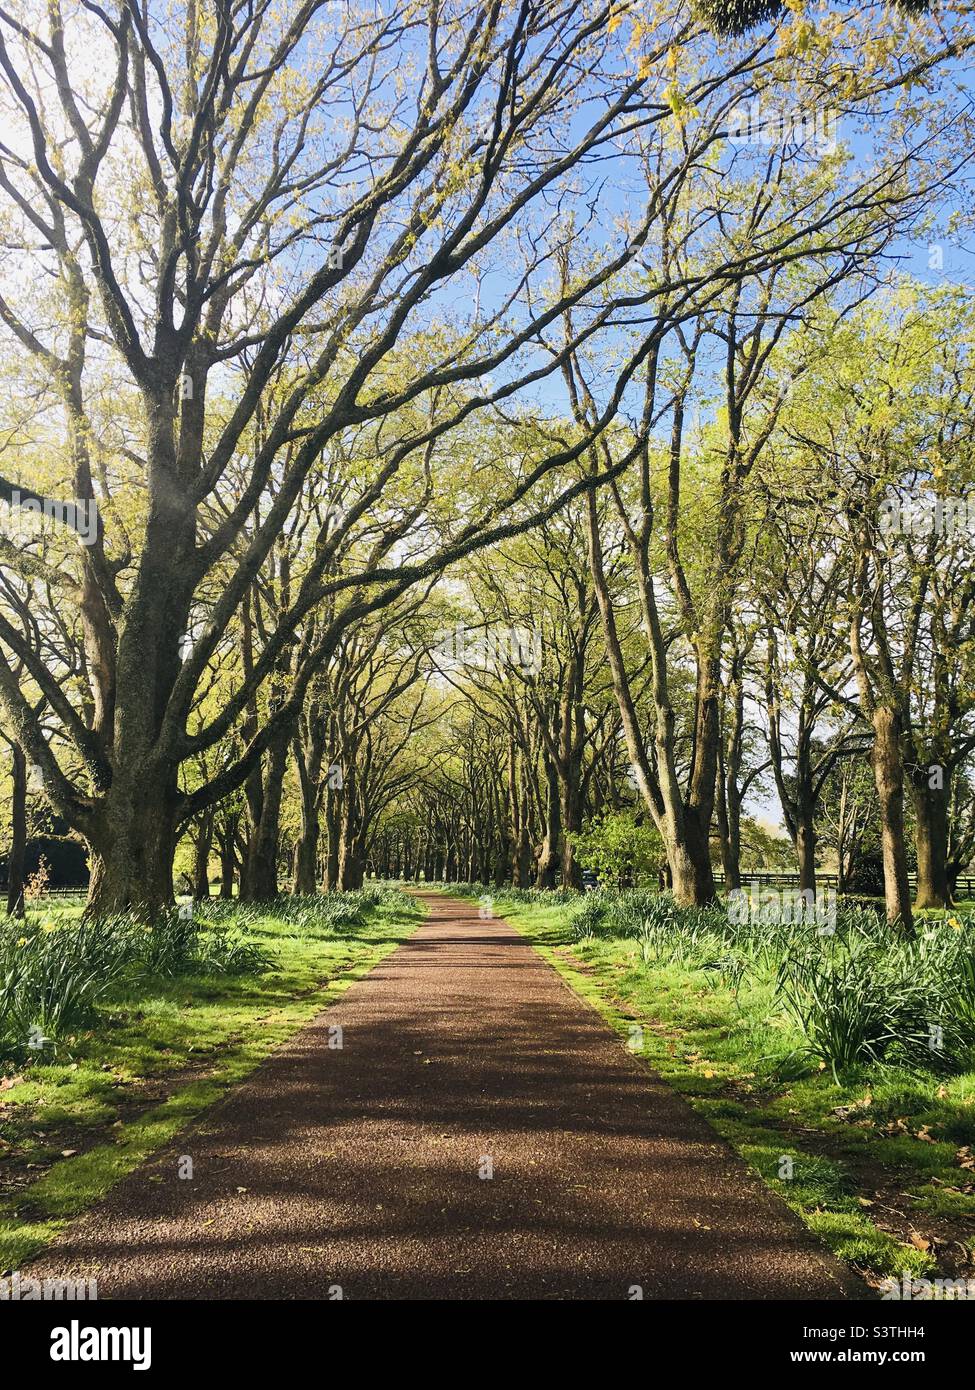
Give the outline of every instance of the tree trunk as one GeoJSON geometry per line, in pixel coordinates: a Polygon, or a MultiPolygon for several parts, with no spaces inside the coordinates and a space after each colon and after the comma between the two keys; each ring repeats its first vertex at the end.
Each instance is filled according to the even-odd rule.
{"type": "Polygon", "coordinates": [[[362,887],[364,872],[364,867],[362,854],[363,848],[360,837],[356,835],[347,841],[343,841],[340,858],[339,877],[339,886],[341,891],[346,892],[355,891],[362,887]]]}
{"type": "Polygon", "coordinates": [[[570,775],[562,780],[561,833],[560,839],[561,861],[561,883],[564,888],[580,888],[582,884],[582,871],[576,860],[570,836],[581,829],[582,815],[582,803],[581,798],[582,776],[581,759],[572,759],[570,775]]]}
{"type": "Polygon", "coordinates": [[[795,848],[798,861],[800,891],[816,892],[816,837],[813,808],[805,797],[799,795],[796,800],[795,813],[795,848]]]}
{"type": "Polygon", "coordinates": [[[325,802],[325,823],[327,835],[327,845],[324,884],[324,891],[329,892],[337,891],[339,884],[339,872],[341,817],[341,799],[343,794],[340,790],[330,788],[326,793],[325,802]]]}
{"type": "Polygon", "coordinates": [[[536,888],[553,888],[560,866],[561,804],[557,770],[552,762],[546,757],[545,762],[547,788],[545,837],[539,850],[536,877],[536,888]]]}
{"type": "Polygon", "coordinates": [[[236,858],[234,850],[234,832],[231,828],[218,837],[221,870],[220,899],[229,900],[233,898],[233,892],[236,863],[236,858]]]}
{"type": "Polygon", "coordinates": [[[913,935],[913,920],[904,829],[903,802],[904,796],[900,717],[896,710],[878,704],[873,715],[874,738],[872,762],[880,809],[887,920],[898,924],[905,935],[913,935]]]}
{"type": "Polygon", "coordinates": [[[209,871],[209,859],[212,846],[214,827],[212,810],[204,813],[200,822],[194,848],[194,882],[193,895],[195,900],[206,899],[210,897],[209,871]]]}
{"type": "Polygon", "coordinates": [[[171,906],[173,899],[173,863],[177,837],[175,814],[175,784],[167,792],[154,781],[154,772],[130,767],[116,776],[91,838],[92,870],[85,913],[86,918],[102,917],[135,909],[153,916],[171,906]]]}
{"type": "Polygon", "coordinates": [[[8,884],[7,899],[7,914],[19,918],[24,915],[24,899],[26,860],[27,822],[27,768],[26,757],[19,744],[13,742],[11,746],[12,760],[11,836],[10,849],[7,858],[8,884]]]}
{"type": "MultiPolygon", "coordinates": [[[[144,389],[148,471],[152,480],[142,550],[118,639],[111,784],[96,808],[80,826],[92,846],[94,862],[86,913],[88,917],[137,909],[153,916],[173,903],[172,867],[178,835],[177,812],[182,799],[178,783],[179,763],[170,746],[160,743],[172,691],[181,670],[180,644],[186,632],[192,594],[196,539],[196,516],[179,473],[175,439],[175,369],[171,361],[162,364],[156,381],[144,389]]],[[[184,443],[192,451],[192,437],[187,433],[184,443]]],[[[202,431],[202,408],[197,425],[202,431]]]]}
{"type": "Polygon", "coordinates": [[[710,645],[698,645],[693,754],[686,798],[681,789],[677,767],[677,722],[669,691],[666,648],[650,576],[640,573],[645,630],[650,641],[653,681],[655,769],[651,769],[641,723],[632,694],[603,565],[595,498],[591,492],[588,499],[589,551],[607,655],[628,753],[641,795],[663,839],[672,875],[675,899],[681,906],[703,906],[715,900],[715,890],[709,843],[720,739],[720,629],[712,632],[710,645]]]}
{"type": "Polygon", "coordinates": [[[696,816],[689,809],[685,811],[685,837],[666,846],[672,878],[672,888],[676,902],[682,906],[701,906],[713,901],[715,896],[715,887],[707,837],[701,835],[696,816]]]}
{"type": "MultiPolygon", "coordinates": [[[[655,674],[655,743],[662,813],[658,820],[671,864],[675,899],[680,906],[703,906],[715,901],[715,888],[709,840],[717,777],[720,740],[720,668],[716,638],[710,653],[703,645],[698,649],[693,752],[686,796],[681,793],[676,768],[676,718],[663,680],[655,674]]],[[[654,812],[652,797],[647,804],[654,812]]]]}
{"type": "Polygon", "coordinates": [[[744,688],[742,678],[742,658],[736,642],[732,641],[728,699],[721,712],[721,737],[718,748],[718,764],[716,780],[716,812],[726,892],[739,889],[741,885],[741,809],[743,798],[740,780],[744,741],[744,688]]]}
{"type": "Polygon", "coordinates": [[[729,803],[727,783],[722,760],[719,775],[716,802],[716,821],[720,846],[726,893],[736,890],[741,887],[740,868],[740,836],[733,836],[729,812],[729,803]]]}
{"type": "Polygon", "coordinates": [[[320,832],[319,819],[319,800],[316,788],[303,780],[301,787],[301,819],[296,850],[293,891],[297,894],[314,895],[317,889],[318,853],[320,832]]]}
{"type": "Polygon", "coordinates": [[[266,777],[264,783],[260,817],[252,832],[248,853],[242,897],[246,900],[262,902],[271,901],[278,896],[278,858],[280,842],[280,813],[284,778],[291,736],[288,730],[278,734],[268,749],[266,777]]]}
{"type": "Polygon", "coordinates": [[[318,852],[318,835],[317,816],[313,820],[302,826],[296,849],[294,880],[293,890],[295,894],[312,895],[316,892],[317,886],[318,852]]]}
{"type": "Polygon", "coordinates": [[[351,775],[346,774],[342,798],[341,818],[339,832],[339,854],[338,879],[340,891],[354,891],[361,887],[363,879],[363,830],[356,787],[351,775]]]}
{"type": "Polygon", "coordinates": [[[948,821],[949,787],[929,787],[926,769],[921,769],[922,781],[912,780],[911,789],[916,821],[917,877],[915,904],[916,908],[944,908],[951,902],[951,895],[948,870],[948,821]]]}

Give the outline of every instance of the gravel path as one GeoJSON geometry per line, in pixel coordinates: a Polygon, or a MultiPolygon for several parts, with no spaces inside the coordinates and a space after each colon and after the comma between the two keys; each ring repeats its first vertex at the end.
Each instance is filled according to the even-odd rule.
{"type": "Polygon", "coordinates": [[[168,1148],[134,1172],[29,1267],[32,1276],[97,1277],[100,1298],[607,1299],[654,1298],[731,1299],[864,1298],[869,1291],[840,1267],[684,1101],[628,1053],[620,1040],[515,931],[500,921],[480,921],[476,908],[430,894],[428,919],[413,936],[168,1148]],[[193,1180],[177,1176],[181,1154],[193,1158],[193,1180]]]}

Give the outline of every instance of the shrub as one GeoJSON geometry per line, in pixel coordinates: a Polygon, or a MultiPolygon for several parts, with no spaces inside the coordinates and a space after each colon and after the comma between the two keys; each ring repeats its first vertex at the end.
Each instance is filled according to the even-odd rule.
{"type": "Polygon", "coordinates": [[[803,1043],[785,1062],[796,1074],[819,1060],[838,1074],[861,1065],[896,1064],[934,1072],[965,1071],[975,1058],[975,918],[952,917],[923,924],[916,939],[904,940],[895,933],[875,906],[841,900],[828,929],[792,916],[757,913],[743,921],[730,922],[726,906],[719,902],[700,908],[681,908],[668,893],[599,891],[577,900],[567,922],[574,938],[611,937],[637,940],[645,966],[669,966],[705,973],[710,982],[739,992],[747,977],[803,1035],[803,1043]]]}
{"type": "Polygon", "coordinates": [[[943,930],[933,930],[910,942],[879,941],[861,935],[791,953],[781,963],[777,980],[779,998],[805,1035],[808,1053],[826,1063],[834,1073],[865,1063],[903,1063],[934,1071],[964,1070],[970,1063],[975,1042],[975,1015],[969,1012],[966,974],[958,944],[943,930]]]}
{"type": "Polygon", "coordinates": [[[569,836],[576,858],[582,867],[593,870],[603,882],[622,883],[626,877],[632,875],[634,879],[657,873],[665,861],[662,839],[652,822],[638,811],[632,809],[616,812],[607,812],[589,822],[584,830],[569,836]]]}
{"type": "Polygon", "coordinates": [[[574,937],[579,940],[600,934],[608,924],[610,907],[602,893],[594,892],[585,897],[577,909],[571,914],[570,924],[574,937]]]}
{"type": "Polygon", "coordinates": [[[273,967],[273,957],[261,948],[244,929],[235,930],[222,926],[199,933],[194,967],[200,974],[233,976],[264,973],[273,967]]]}
{"type": "Polygon", "coordinates": [[[223,976],[263,973],[273,966],[273,958],[252,935],[256,924],[270,914],[305,931],[331,934],[360,924],[367,911],[384,906],[419,912],[415,900],[390,885],[376,884],[359,892],[284,898],[268,904],[246,904],[217,899],[198,902],[190,918],[172,910],[150,924],[130,913],[80,923],[57,914],[0,921],[0,1060],[12,1060],[39,1054],[94,1018],[96,1004],[115,986],[144,977],[223,976]]]}
{"type": "Polygon", "coordinates": [[[474,882],[455,882],[441,885],[445,891],[454,896],[480,898],[484,896],[491,897],[495,905],[503,907],[504,903],[556,905],[569,902],[577,902],[583,895],[576,889],[559,887],[550,889],[528,888],[519,888],[512,886],[497,886],[493,884],[474,882]]]}
{"type": "Polygon", "coordinates": [[[96,1004],[122,972],[134,953],[130,931],[120,931],[116,920],[94,922],[76,926],[67,925],[50,916],[41,923],[9,921],[0,926],[0,1044],[6,1057],[16,1057],[42,1051],[46,1040],[53,1041],[90,1021],[96,1004]]]}
{"type": "Polygon", "coordinates": [[[879,850],[865,852],[859,857],[852,872],[844,883],[844,891],[856,895],[878,897],[884,897],[884,879],[883,858],[879,850]]]}
{"type": "Polygon", "coordinates": [[[182,918],[176,913],[170,913],[152,924],[140,927],[133,922],[133,929],[139,942],[139,963],[145,973],[160,976],[177,976],[191,971],[197,959],[199,926],[195,920],[182,918]]]}

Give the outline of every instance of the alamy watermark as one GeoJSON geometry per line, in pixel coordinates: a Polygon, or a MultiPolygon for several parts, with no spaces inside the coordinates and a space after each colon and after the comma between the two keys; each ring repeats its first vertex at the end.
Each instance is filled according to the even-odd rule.
{"type": "Polygon", "coordinates": [[[487,671],[517,670],[524,674],[539,674],[542,662],[542,643],[540,630],[516,626],[469,629],[460,624],[439,634],[433,653],[440,661],[487,671]]]}
{"type": "Polygon", "coordinates": [[[730,143],[738,145],[778,146],[787,143],[811,147],[826,154],[836,152],[839,123],[838,113],[830,108],[812,109],[767,107],[756,98],[737,107],[730,113],[728,135],[730,143]]]}
{"type": "Polygon", "coordinates": [[[878,523],[880,531],[885,537],[904,535],[921,538],[933,535],[944,536],[950,539],[963,533],[975,539],[975,495],[967,497],[924,496],[908,500],[896,498],[885,499],[879,508],[878,523]]]}
{"type": "Polygon", "coordinates": [[[10,1276],[0,1277],[0,1301],[20,1302],[25,1301],[97,1301],[97,1279],[61,1279],[49,1278],[39,1279],[21,1275],[19,1271],[14,1271],[10,1276]]]}
{"type": "Polygon", "coordinates": [[[748,888],[733,889],[728,895],[728,919],[733,924],[805,925],[815,927],[818,935],[831,935],[835,932],[837,916],[837,895],[834,889],[820,890],[790,888],[780,889],[762,887],[753,881],[748,888]]]}
{"type": "Polygon", "coordinates": [[[67,1325],[53,1328],[51,1332],[50,1360],[55,1361],[78,1362],[131,1362],[133,1371],[142,1371],[151,1368],[152,1356],[151,1350],[152,1332],[151,1327],[113,1326],[84,1326],[76,1318],[67,1325]]]}
{"type": "Polygon", "coordinates": [[[83,545],[91,547],[98,539],[99,520],[97,505],[93,499],[77,499],[69,501],[23,494],[14,488],[9,498],[10,510],[7,527],[11,539],[21,540],[30,539],[54,526],[63,526],[75,531],[83,545]]]}
{"type": "Polygon", "coordinates": [[[887,1277],[880,1282],[881,1298],[888,1301],[942,1301],[975,1300],[975,1279],[926,1278],[913,1276],[907,1271],[903,1271],[900,1280],[895,1277],[887,1277]]]}

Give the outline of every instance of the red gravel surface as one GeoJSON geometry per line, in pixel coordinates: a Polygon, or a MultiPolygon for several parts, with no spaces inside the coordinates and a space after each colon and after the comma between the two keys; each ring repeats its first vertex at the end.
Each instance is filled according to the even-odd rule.
{"type": "Polygon", "coordinates": [[[29,1268],[34,1277],[97,1277],[99,1298],[204,1299],[833,1299],[869,1297],[869,1291],[840,1266],[680,1097],[645,1068],[587,1004],[576,997],[521,936],[500,920],[481,921],[476,908],[430,893],[428,919],[415,934],[170,1146],[121,1182],[29,1268]],[[193,1158],[193,1180],[178,1177],[180,1155],[193,1158]]]}

